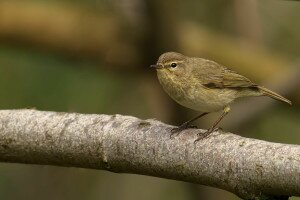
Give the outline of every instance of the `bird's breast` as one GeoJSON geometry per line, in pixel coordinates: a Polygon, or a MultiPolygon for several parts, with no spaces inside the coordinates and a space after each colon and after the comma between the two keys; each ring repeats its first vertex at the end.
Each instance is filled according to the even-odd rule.
{"type": "Polygon", "coordinates": [[[157,74],[160,83],[169,96],[177,102],[183,106],[187,107],[191,109],[203,112],[212,112],[220,110],[230,103],[234,100],[236,91],[228,89],[216,89],[218,88],[211,89],[204,86],[197,80],[190,77],[189,78],[181,77],[171,76],[165,73],[160,73],[159,70],[157,74]]]}
{"type": "Polygon", "coordinates": [[[185,80],[182,76],[181,78],[177,77],[174,75],[169,74],[160,70],[159,71],[158,69],[157,74],[159,81],[163,88],[168,94],[171,97],[176,101],[178,102],[182,101],[186,98],[186,94],[187,94],[185,90],[188,88],[187,85],[187,80],[185,80]]]}

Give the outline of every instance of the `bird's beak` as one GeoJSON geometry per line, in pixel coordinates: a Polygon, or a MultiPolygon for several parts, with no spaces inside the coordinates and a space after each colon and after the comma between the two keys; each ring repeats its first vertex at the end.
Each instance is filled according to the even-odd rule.
{"type": "Polygon", "coordinates": [[[150,65],[150,68],[160,69],[164,67],[160,64],[156,64],[154,65],[150,65]]]}

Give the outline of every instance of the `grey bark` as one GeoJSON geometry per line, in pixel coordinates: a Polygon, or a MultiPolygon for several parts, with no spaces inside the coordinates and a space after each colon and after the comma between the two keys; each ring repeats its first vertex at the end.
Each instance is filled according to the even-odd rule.
{"type": "Polygon", "coordinates": [[[131,116],[66,113],[47,112],[32,110],[1,110],[0,115],[0,162],[8,162],[88,168],[106,170],[118,173],[126,173],[141,174],[178,180],[201,184],[219,188],[232,192],[244,199],[286,199],[290,196],[300,196],[300,145],[295,145],[274,143],[242,137],[234,134],[221,131],[216,132],[194,145],[197,134],[204,130],[194,129],[187,130],[176,137],[170,139],[170,131],[172,127],[156,120],[142,120],[131,116]]]}

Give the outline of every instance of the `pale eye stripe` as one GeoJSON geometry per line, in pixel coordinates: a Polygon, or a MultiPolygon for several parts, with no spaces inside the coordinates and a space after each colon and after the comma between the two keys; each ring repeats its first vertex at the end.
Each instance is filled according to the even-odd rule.
{"type": "Polygon", "coordinates": [[[183,63],[185,61],[179,61],[175,60],[170,62],[165,63],[165,65],[171,65],[173,63],[183,63]]]}

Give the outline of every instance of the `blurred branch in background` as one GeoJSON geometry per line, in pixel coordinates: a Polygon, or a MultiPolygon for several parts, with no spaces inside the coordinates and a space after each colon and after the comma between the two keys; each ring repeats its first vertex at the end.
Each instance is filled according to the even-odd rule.
{"type": "Polygon", "coordinates": [[[2,110],[0,114],[0,160],[4,162],[11,162],[78,167],[107,170],[120,173],[132,173],[148,175],[203,184],[224,189],[232,192],[244,199],[271,200],[287,199],[293,195],[300,195],[299,181],[300,165],[299,161],[300,149],[299,145],[292,145],[266,142],[259,140],[244,138],[230,133],[216,132],[194,145],[194,141],[199,131],[194,129],[186,131],[176,138],[170,139],[170,131],[172,127],[154,120],[141,120],[135,117],[116,115],[91,115],[45,112],[30,110],[2,110]]]}
{"type": "Polygon", "coordinates": [[[13,41],[18,44],[24,43],[33,46],[46,50],[51,49],[56,52],[69,56],[86,57],[107,63],[112,66],[122,66],[133,67],[138,60],[136,49],[132,46],[133,41],[126,40],[126,33],[124,24],[116,16],[111,13],[94,13],[86,11],[70,4],[61,4],[41,3],[21,1],[2,1],[0,4],[0,36],[2,41],[13,41]]]}

